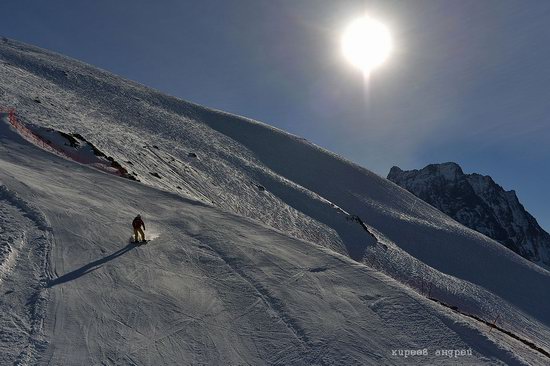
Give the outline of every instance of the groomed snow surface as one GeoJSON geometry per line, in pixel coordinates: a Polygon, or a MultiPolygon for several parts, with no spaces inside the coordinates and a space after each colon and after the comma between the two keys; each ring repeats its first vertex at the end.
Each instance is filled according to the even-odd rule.
{"type": "Polygon", "coordinates": [[[477,364],[548,365],[550,344],[550,274],[482,235],[471,231],[387,180],[296,137],[256,122],[211,110],[169,97],[95,68],[40,49],[6,40],[0,42],[0,107],[14,108],[20,123],[79,135],[121,164],[141,182],[129,180],[44,150],[16,132],[6,112],[0,115],[0,364],[30,365],[308,365],[477,364]],[[138,247],[129,243],[131,219],[139,212],[144,218],[150,243],[138,247]],[[498,330],[461,312],[495,324],[498,330]]]}

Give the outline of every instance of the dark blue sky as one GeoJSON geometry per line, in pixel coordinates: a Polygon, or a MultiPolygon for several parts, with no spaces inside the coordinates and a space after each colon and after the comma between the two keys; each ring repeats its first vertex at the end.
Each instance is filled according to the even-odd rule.
{"type": "Polygon", "coordinates": [[[187,100],[253,118],[302,136],[385,176],[393,164],[405,169],[420,168],[429,163],[457,161],[465,171],[490,175],[506,189],[515,189],[524,204],[546,229],[550,229],[550,163],[550,0],[405,0],[399,1],[291,0],[170,0],[156,1],[134,0],[101,0],[85,1],[63,0],[1,0],[0,5],[0,35],[29,43],[62,53],[187,100]],[[352,68],[341,56],[339,46],[340,35],[347,22],[366,10],[386,23],[394,35],[395,51],[389,62],[372,76],[367,88],[360,72],[352,68]]]}

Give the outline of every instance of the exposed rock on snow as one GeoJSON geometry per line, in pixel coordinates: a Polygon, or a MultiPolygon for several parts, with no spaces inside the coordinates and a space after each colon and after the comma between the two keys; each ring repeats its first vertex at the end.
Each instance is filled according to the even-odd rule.
{"type": "Polygon", "coordinates": [[[34,124],[22,122],[17,116],[13,109],[8,113],[4,113],[0,112],[0,117],[8,121],[19,134],[28,141],[48,151],[80,163],[92,166],[106,172],[119,175],[127,179],[136,180],[136,178],[131,174],[119,163],[113,158],[105,154],[81,135],[77,133],[68,133],[50,128],[45,128],[34,124]]]}
{"type": "Polygon", "coordinates": [[[499,185],[495,183],[491,177],[478,174],[465,174],[457,163],[445,163],[443,164],[431,164],[420,170],[404,171],[397,167],[393,167],[388,175],[388,179],[399,185],[466,226],[496,240],[525,258],[550,270],[550,235],[539,226],[535,218],[527,212],[517,198],[515,191],[506,191],[499,185]]]}

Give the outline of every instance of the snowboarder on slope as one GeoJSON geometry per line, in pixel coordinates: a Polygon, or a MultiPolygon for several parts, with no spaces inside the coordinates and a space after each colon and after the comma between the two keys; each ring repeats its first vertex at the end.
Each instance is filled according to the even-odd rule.
{"type": "Polygon", "coordinates": [[[145,226],[143,220],[142,220],[140,215],[138,214],[134,219],[132,223],[133,229],[134,229],[135,243],[139,242],[138,238],[138,234],[141,235],[142,240],[140,241],[142,242],[146,242],[145,236],[144,234],[145,226]],[[143,227],[143,230],[140,228],[143,227]]]}

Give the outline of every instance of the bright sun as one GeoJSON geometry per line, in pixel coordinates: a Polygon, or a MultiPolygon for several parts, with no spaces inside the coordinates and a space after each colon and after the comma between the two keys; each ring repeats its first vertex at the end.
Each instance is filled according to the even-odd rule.
{"type": "Polygon", "coordinates": [[[381,65],[387,59],[391,52],[393,47],[391,36],[386,26],[376,20],[366,16],[354,21],[347,27],[343,35],[341,44],[343,53],[348,60],[355,66],[361,69],[365,75],[370,74],[371,70],[381,65]]]}

